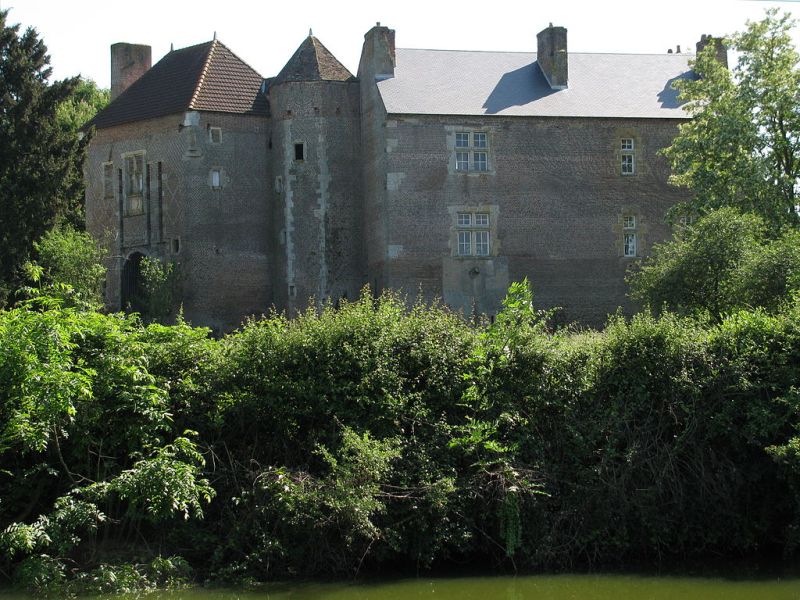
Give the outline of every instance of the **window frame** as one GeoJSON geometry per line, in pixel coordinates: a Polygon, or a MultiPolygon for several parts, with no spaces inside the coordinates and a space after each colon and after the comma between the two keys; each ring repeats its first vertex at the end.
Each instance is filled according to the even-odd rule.
{"type": "Polygon", "coordinates": [[[488,130],[461,129],[454,131],[454,140],[453,151],[455,171],[459,173],[489,173],[491,169],[491,150],[488,130]]]}
{"type": "Polygon", "coordinates": [[[209,138],[208,139],[209,143],[214,144],[222,144],[222,127],[214,126],[208,126],[208,134],[209,138]],[[218,135],[218,139],[214,140],[214,135],[216,132],[218,135]]]}
{"type": "Polygon", "coordinates": [[[623,233],[623,256],[626,258],[634,258],[638,256],[638,240],[636,231],[630,230],[623,233]]]}
{"type": "Polygon", "coordinates": [[[630,176],[636,174],[635,159],[636,145],[633,137],[624,137],[620,139],[620,174],[624,176],[630,176]]]}
{"type": "Polygon", "coordinates": [[[485,210],[461,210],[456,212],[456,256],[462,258],[482,258],[491,256],[492,247],[491,234],[491,221],[490,212],[485,210]]]}
{"type": "Polygon", "coordinates": [[[139,150],[122,154],[123,166],[123,188],[125,212],[125,216],[134,216],[144,214],[145,177],[145,169],[146,167],[144,150],[139,150]]]}

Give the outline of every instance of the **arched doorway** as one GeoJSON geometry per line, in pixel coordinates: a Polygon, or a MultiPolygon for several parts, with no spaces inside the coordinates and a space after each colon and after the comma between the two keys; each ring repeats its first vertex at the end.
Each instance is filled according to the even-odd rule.
{"type": "Polygon", "coordinates": [[[121,307],[123,311],[141,313],[143,309],[143,291],[141,271],[141,262],[144,257],[143,253],[134,252],[126,260],[122,270],[121,287],[121,307]]]}

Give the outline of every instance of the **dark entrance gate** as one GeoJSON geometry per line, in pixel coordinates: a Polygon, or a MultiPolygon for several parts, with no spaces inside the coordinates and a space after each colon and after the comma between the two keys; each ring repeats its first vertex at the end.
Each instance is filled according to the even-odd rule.
{"type": "Polygon", "coordinates": [[[144,255],[137,251],[129,256],[124,265],[122,270],[121,289],[121,307],[123,311],[141,313],[143,308],[143,290],[140,266],[144,255]]]}

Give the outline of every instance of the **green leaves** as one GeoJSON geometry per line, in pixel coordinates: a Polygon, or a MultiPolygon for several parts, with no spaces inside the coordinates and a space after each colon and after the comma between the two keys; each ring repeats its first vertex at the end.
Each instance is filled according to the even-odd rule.
{"type": "Polygon", "coordinates": [[[726,41],[739,56],[738,64],[730,71],[717,61],[715,44],[710,44],[696,57],[693,67],[699,78],[679,80],[677,86],[692,120],[680,126],[680,133],[665,152],[673,167],[672,183],[690,188],[694,195],[688,205],[676,208],[674,214],[701,214],[727,205],[759,215],[775,228],[785,224],[798,225],[796,186],[800,170],[800,59],[792,43],[790,32],[795,22],[787,15],[779,15],[776,9],[769,9],[763,21],[748,23],[748,29],[726,41]]]}
{"type": "Polygon", "coordinates": [[[753,214],[741,214],[735,208],[725,207],[711,212],[691,225],[677,231],[674,240],[654,246],[652,255],[628,274],[627,281],[631,288],[631,296],[656,310],[666,307],[670,310],[686,313],[706,312],[716,319],[720,319],[722,315],[738,309],[763,307],[773,311],[778,309],[800,282],[800,237],[794,230],[787,230],[776,237],[767,237],[767,222],[753,214]]]}

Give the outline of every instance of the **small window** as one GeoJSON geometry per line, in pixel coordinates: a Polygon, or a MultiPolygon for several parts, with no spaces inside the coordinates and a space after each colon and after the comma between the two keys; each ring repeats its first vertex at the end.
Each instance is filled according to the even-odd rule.
{"type": "Polygon", "coordinates": [[[636,229],[636,217],[633,215],[624,215],[623,218],[623,229],[636,229]]]}
{"type": "Polygon", "coordinates": [[[489,172],[489,144],[488,133],[483,131],[463,131],[461,132],[455,132],[455,142],[454,146],[455,162],[455,170],[459,172],[489,172]]]}
{"type": "Polygon", "coordinates": [[[114,170],[113,163],[103,163],[103,199],[114,199],[114,170]]]}
{"type": "Polygon", "coordinates": [[[472,232],[468,231],[458,231],[458,254],[461,256],[468,256],[472,254],[471,244],[472,232]]]}
{"type": "Polygon", "coordinates": [[[624,233],[624,257],[633,257],[637,256],[637,238],[636,233],[624,233]]]}
{"type": "Polygon", "coordinates": [[[689,215],[683,215],[679,217],[678,222],[681,227],[686,227],[691,226],[694,222],[694,217],[689,215]]]}
{"type": "Polygon", "coordinates": [[[623,154],[621,158],[621,173],[624,175],[630,175],[634,174],[634,156],[631,154],[623,154]]]}
{"type": "Polygon", "coordinates": [[[125,157],[126,186],[126,195],[142,195],[144,187],[144,171],[143,154],[136,154],[125,157]]]}
{"type": "Polygon", "coordinates": [[[209,133],[209,139],[210,143],[215,144],[220,144],[222,140],[222,128],[218,127],[211,127],[211,125],[208,129],[209,133]]]}
{"type": "Polygon", "coordinates": [[[483,230],[485,231],[475,231],[475,254],[478,256],[489,256],[489,231],[483,230]]]}
{"type": "Polygon", "coordinates": [[[305,157],[304,156],[304,143],[294,143],[294,161],[304,161],[305,157]]]}
{"type": "Polygon", "coordinates": [[[457,233],[457,256],[490,256],[490,248],[489,213],[483,212],[458,212],[456,215],[456,225],[459,230],[457,233]]]}
{"type": "Polygon", "coordinates": [[[633,138],[623,138],[620,140],[621,156],[621,175],[633,175],[635,172],[635,161],[634,142],[633,138]]]}
{"type": "Polygon", "coordinates": [[[212,169],[210,172],[210,183],[212,188],[217,189],[221,188],[221,173],[219,169],[212,169]]]}
{"type": "Polygon", "coordinates": [[[180,250],[180,240],[179,238],[176,238],[172,239],[172,253],[174,254],[178,254],[180,250]]]}

